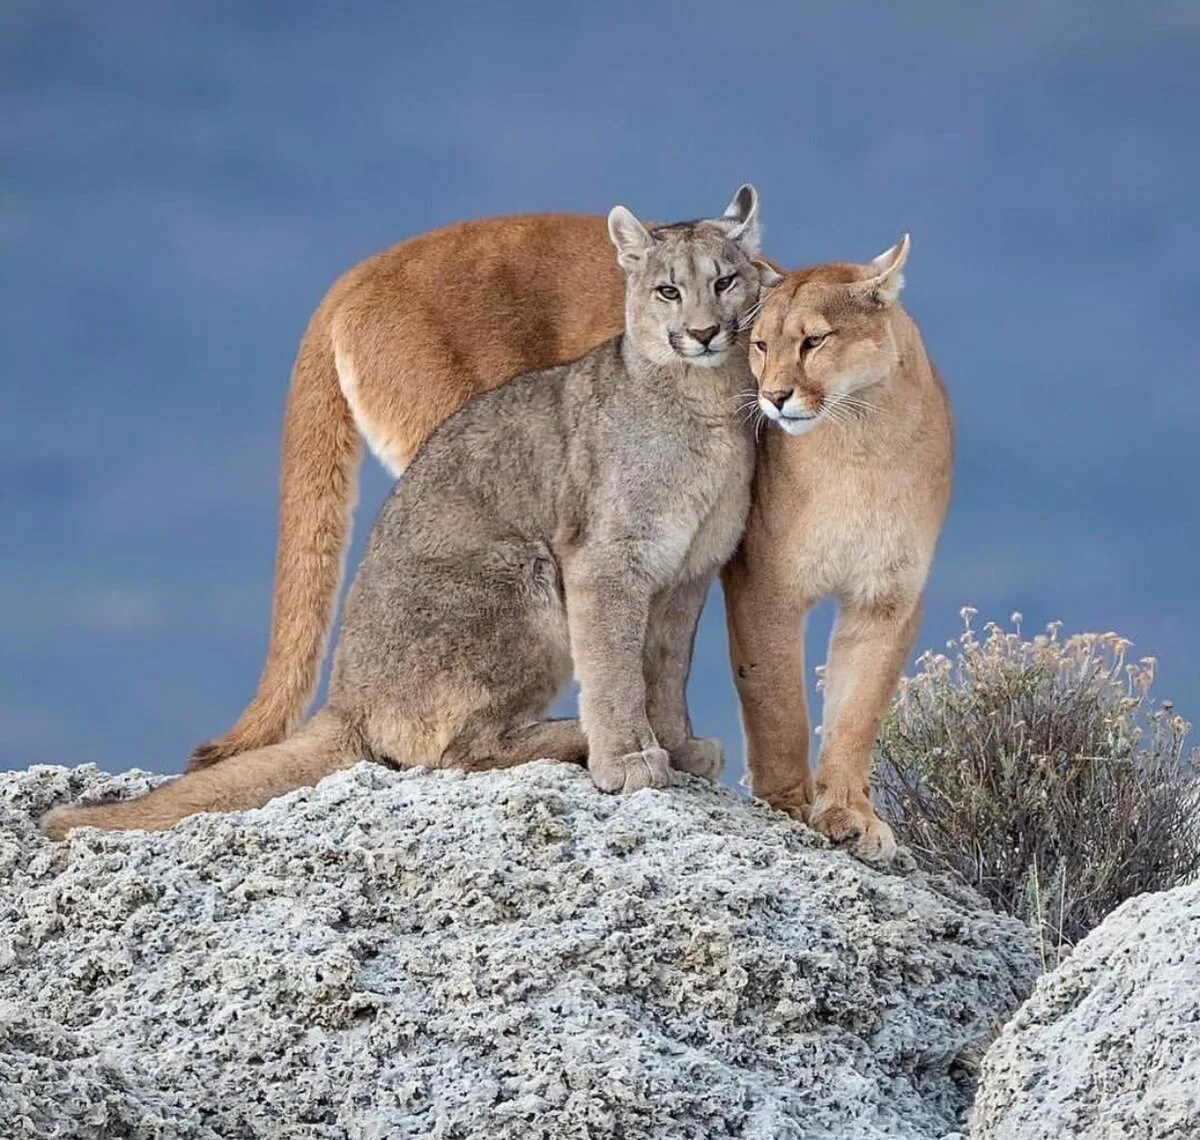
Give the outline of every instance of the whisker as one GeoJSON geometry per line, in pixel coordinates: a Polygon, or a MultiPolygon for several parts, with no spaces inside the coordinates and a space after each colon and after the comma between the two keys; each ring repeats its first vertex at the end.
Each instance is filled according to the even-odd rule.
{"type": "Polygon", "coordinates": [[[826,408],[827,412],[832,420],[840,426],[847,429],[855,427],[861,423],[861,408],[846,404],[840,400],[829,402],[826,408]]]}
{"type": "Polygon", "coordinates": [[[847,423],[861,422],[867,415],[878,411],[875,405],[867,401],[851,395],[838,397],[830,403],[838,407],[847,423]]]}
{"type": "Polygon", "coordinates": [[[738,332],[744,331],[751,327],[762,307],[763,301],[761,300],[743,311],[738,317],[735,327],[738,332]]]}

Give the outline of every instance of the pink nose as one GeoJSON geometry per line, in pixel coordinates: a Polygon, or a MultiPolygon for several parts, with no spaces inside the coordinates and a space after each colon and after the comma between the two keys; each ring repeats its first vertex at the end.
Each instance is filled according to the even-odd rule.
{"type": "Polygon", "coordinates": [[[769,390],[764,390],[761,395],[776,407],[781,410],[786,402],[793,394],[794,389],[788,388],[789,389],[769,390]]]}
{"type": "Polygon", "coordinates": [[[704,346],[708,346],[719,331],[719,326],[715,325],[700,329],[690,328],[687,331],[692,337],[704,346]]]}

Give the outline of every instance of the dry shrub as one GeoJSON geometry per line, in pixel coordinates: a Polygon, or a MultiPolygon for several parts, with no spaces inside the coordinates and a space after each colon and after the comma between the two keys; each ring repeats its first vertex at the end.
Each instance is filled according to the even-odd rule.
{"type": "Polygon", "coordinates": [[[1183,743],[1189,727],[1168,702],[1155,705],[1150,698],[1154,658],[1125,663],[1129,642],[1113,633],[1084,633],[1059,640],[1060,622],[1028,641],[1020,635],[1020,615],[1014,614],[1012,632],[989,622],[980,640],[970,625],[975,610],[962,610],[966,629],[948,648],[951,655],[924,653],[915,676],[905,679],[880,735],[878,767],[882,805],[904,841],[923,865],[959,875],[999,907],[1030,922],[1039,933],[1048,969],[1122,900],[1142,892],[1164,889],[1195,877],[1200,868],[1198,752],[1186,757],[1183,743]]]}

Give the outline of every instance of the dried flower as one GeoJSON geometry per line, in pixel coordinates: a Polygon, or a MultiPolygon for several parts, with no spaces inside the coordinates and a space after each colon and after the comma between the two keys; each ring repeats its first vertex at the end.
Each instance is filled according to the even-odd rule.
{"type": "Polygon", "coordinates": [[[1200,874],[1200,753],[1184,754],[1188,724],[1168,701],[1155,705],[1149,694],[1157,665],[1152,656],[1127,665],[1124,658],[1132,643],[1114,632],[1073,634],[1060,641],[1061,622],[1052,622],[1030,641],[1020,635],[1021,614],[1013,613],[1011,631],[989,621],[978,641],[969,623],[978,611],[963,606],[964,632],[948,646],[950,655],[923,652],[914,675],[906,678],[879,737],[878,762],[881,799],[901,838],[925,866],[959,875],[999,906],[1030,921],[1040,933],[1050,965],[1121,901],[1141,891],[1162,889],[1200,874]]]}

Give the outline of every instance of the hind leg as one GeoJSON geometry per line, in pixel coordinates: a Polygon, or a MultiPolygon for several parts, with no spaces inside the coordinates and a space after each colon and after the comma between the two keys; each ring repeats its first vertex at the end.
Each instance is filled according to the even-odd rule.
{"type": "Polygon", "coordinates": [[[583,763],[587,747],[577,723],[549,719],[551,705],[572,674],[566,620],[553,561],[541,544],[488,540],[485,521],[479,528],[462,528],[470,540],[488,544],[482,551],[468,551],[458,565],[428,564],[419,552],[398,560],[390,550],[374,555],[387,565],[375,565],[369,552],[350,595],[330,688],[330,700],[361,705],[364,742],[372,755],[401,766],[456,767],[471,770],[510,766],[540,757],[583,763]],[[368,574],[389,576],[384,590],[373,586],[368,574]]]}
{"type": "Polygon", "coordinates": [[[578,719],[552,719],[524,725],[500,729],[483,726],[467,729],[443,754],[441,766],[461,768],[470,771],[506,768],[541,759],[586,765],[588,753],[586,738],[578,719]]]}

